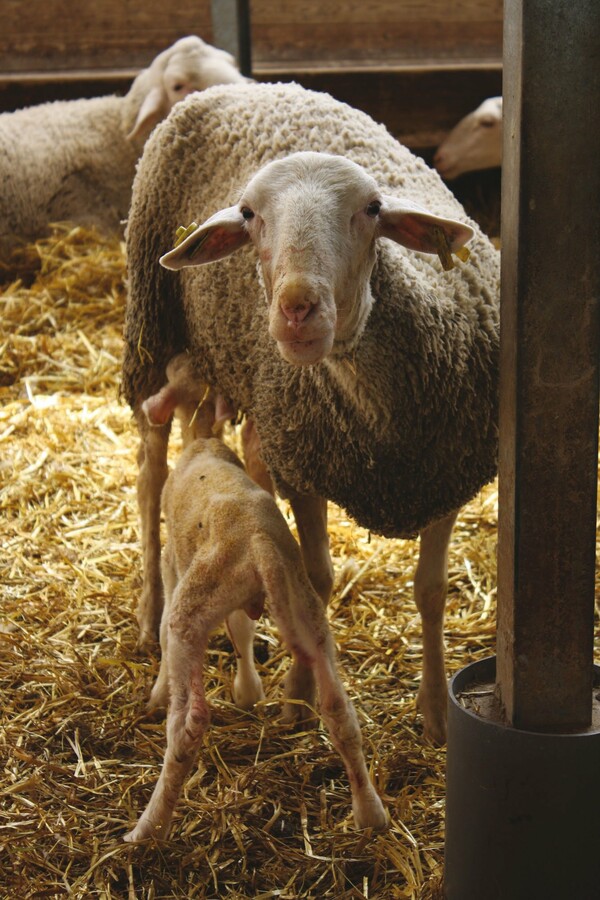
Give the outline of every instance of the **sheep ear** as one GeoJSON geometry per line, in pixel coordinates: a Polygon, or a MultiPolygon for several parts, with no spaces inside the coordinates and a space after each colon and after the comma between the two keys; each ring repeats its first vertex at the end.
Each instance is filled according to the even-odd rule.
{"type": "Polygon", "coordinates": [[[427,253],[439,254],[441,258],[444,253],[457,252],[474,236],[474,230],[468,225],[459,221],[438,216],[419,206],[408,201],[385,195],[379,215],[379,236],[388,238],[410,249],[427,253]]]}
{"type": "Polygon", "coordinates": [[[168,105],[166,93],[163,88],[159,86],[155,86],[148,92],[141,105],[139,110],[132,130],[127,136],[130,141],[143,135],[147,136],[154,127],[165,115],[168,111],[168,105]]]}
{"type": "Polygon", "coordinates": [[[160,264],[166,268],[176,270],[185,267],[207,264],[226,257],[251,241],[245,226],[245,222],[237,206],[217,212],[202,225],[196,228],[170,251],[160,258],[160,264]]]}

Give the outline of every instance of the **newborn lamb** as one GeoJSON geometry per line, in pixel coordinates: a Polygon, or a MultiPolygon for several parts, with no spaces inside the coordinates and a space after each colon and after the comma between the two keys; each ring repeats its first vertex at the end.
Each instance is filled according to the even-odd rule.
{"type": "MultiPolygon", "coordinates": [[[[294,659],[287,681],[286,694],[295,700],[301,693],[303,667],[311,666],[320,694],[320,710],[333,744],[344,761],[352,791],[356,827],[386,827],[386,812],[368,776],[356,714],[337,673],[334,646],[322,602],[311,585],[302,562],[300,550],[272,496],[250,480],[237,456],[217,438],[198,438],[186,446],[162,493],[162,505],[169,535],[162,560],[165,601],[160,637],[163,656],[159,675],[151,696],[151,706],[169,702],[166,751],[162,771],[146,810],[125,840],[135,842],[151,837],[166,838],[174,808],[185,778],[192,767],[210,717],[203,684],[204,655],[211,631],[235,613],[256,620],[266,605],[294,659]]],[[[191,380],[183,357],[177,368],[181,377],[179,387],[171,385],[146,401],[144,408],[152,423],[163,423],[180,404],[194,405],[203,396],[200,388],[192,399],[184,393],[191,380]]],[[[289,718],[291,703],[287,703],[283,713],[289,718]]]]}

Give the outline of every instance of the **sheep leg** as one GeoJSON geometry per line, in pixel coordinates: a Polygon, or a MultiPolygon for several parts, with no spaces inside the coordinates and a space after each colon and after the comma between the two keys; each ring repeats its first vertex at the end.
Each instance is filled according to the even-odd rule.
{"type": "Polygon", "coordinates": [[[300,660],[312,669],[318,686],[321,714],[335,748],[343,760],[350,782],[355,823],[358,828],[374,827],[381,830],[387,826],[387,816],[382,803],[369,777],[363,752],[361,732],[354,707],[345,690],[337,671],[334,645],[324,609],[318,604],[316,596],[299,585],[294,592],[277,591],[278,602],[273,602],[271,610],[283,637],[294,656],[295,661],[300,660]]]}
{"type": "Polygon", "coordinates": [[[170,426],[151,429],[145,422],[144,416],[140,412],[138,419],[141,440],[138,452],[138,463],[137,496],[140,515],[143,568],[143,579],[142,592],[136,611],[139,627],[138,647],[143,647],[155,641],[158,637],[163,605],[163,590],[160,565],[160,505],[161,493],[168,474],[167,457],[167,450],[170,426]]]}
{"type": "Polygon", "coordinates": [[[177,576],[171,547],[168,542],[162,555],[161,566],[164,594],[164,607],[160,627],[161,662],[158,676],[152,690],[146,709],[150,712],[160,708],[166,708],[168,704],[169,693],[168,674],[168,651],[169,623],[169,613],[172,596],[177,584],[177,576]]]}
{"type": "MultiPolygon", "coordinates": [[[[329,602],[333,586],[333,569],[329,549],[329,541],[327,531],[327,501],[317,496],[300,495],[290,489],[286,493],[290,501],[295,518],[304,562],[311,583],[325,605],[329,602]]],[[[287,704],[284,710],[284,718],[288,721],[301,723],[306,726],[314,719],[310,708],[315,706],[315,682],[313,669],[304,663],[301,657],[296,657],[293,662],[286,679],[286,696],[290,699],[303,700],[305,704],[287,704]]]]}
{"type": "Polygon", "coordinates": [[[419,560],[414,581],[414,597],[422,622],[423,658],[422,678],[417,700],[424,718],[424,734],[435,743],[442,744],[446,738],[447,700],[447,686],[445,670],[443,629],[444,613],[448,582],[448,549],[453,526],[457,516],[455,512],[429,526],[421,532],[419,560]]]}
{"type": "Polygon", "coordinates": [[[210,718],[209,708],[205,696],[203,682],[203,666],[206,642],[199,646],[196,641],[192,652],[188,643],[183,641],[172,631],[169,642],[168,660],[170,691],[170,703],[167,721],[167,745],[162,770],[148,805],[134,828],[123,839],[128,842],[138,842],[149,838],[166,839],[170,828],[173,812],[185,780],[193,765],[210,718]]]}
{"type": "Polygon", "coordinates": [[[260,438],[253,420],[247,419],[241,429],[241,435],[243,454],[245,467],[247,472],[253,481],[272,495],[276,493],[268,470],[263,461],[260,450],[260,438]]]}
{"type": "Polygon", "coordinates": [[[236,674],[232,686],[232,692],[235,704],[242,709],[250,709],[260,700],[265,699],[261,681],[255,667],[254,658],[254,644],[255,622],[248,616],[244,610],[236,610],[228,616],[226,624],[236,654],[237,662],[236,674]]]}

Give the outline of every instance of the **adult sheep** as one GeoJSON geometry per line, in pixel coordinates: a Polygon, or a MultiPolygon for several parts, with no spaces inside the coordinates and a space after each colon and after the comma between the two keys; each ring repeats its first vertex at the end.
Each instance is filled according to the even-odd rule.
{"type": "Polygon", "coordinates": [[[207,44],[195,35],[179,40],[160,54],[135,79],[126,95],[52,102],[0,115],[0,247],[9,248],[17,238],[33,239],[43,233],[49,223],[64,220],[96,226],[106,231],[116,231],[128,212],[136,164],[150,131],[188,93],[218,84],[244,80],[230,55],[207,44]]]}
{"type": "MultiPolygon", "coordinates": [[[[218,87],[184,100],[149,140],[136,177],[128,226],[129,294],[122,391],[135,412],[141,435],[139,489],[145,581],[138,609],[142,643],[157,635],[162,605],[158,546],[159,494],[166,475],[167,429],[149,429],[140,405],[165,382],[165,366],[173,355],[187,348],[201,377],[254,422],[262,443],[262,455],[279,492],[291,500],[309,576],[324,601],[330,596],[333,578],[326,528],[326,500],[337,502],[363,526],[389,537],[421,537],[420,559],[414,582],[415,599],[423,621],[423,673],[418,698],[429,737],[444,740],[446,704],[443,635],[448,545],[457,510],[495,475],[497,447],[498,253],[474,223],[460,225],[466,214],[437,175],[369,117],[327,96],[291,84],[218,87]],[[441,242],[457,249],[473,235],[470,262],[445,272],[436,254],[441,242]],[[169,253],[179,223],[212,217],[169,253]]],[[[303,696],[310,699],[313,688],[308,677],[303,696]]]]}
{"type": "Polygon", "coordinates": [[[434,156],[434,164],[437,170],[445,180],[452,180],[467,172],[502,166],[503,121],[502,117],[503,107],[502,96],[487,98],[474,110],[461,119],[440,144],[434,156]]]}

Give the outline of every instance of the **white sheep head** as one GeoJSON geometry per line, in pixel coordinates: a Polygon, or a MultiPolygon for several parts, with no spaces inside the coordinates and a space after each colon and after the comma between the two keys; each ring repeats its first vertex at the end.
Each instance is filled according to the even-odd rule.
{"type": "Polygon", "coordinates": [[[439,146],[434,157],[434,164],[437,170],[444,179],[451,180],[466,172],[501,166],[502,160],[502,142],[503,138],[502,119],[502,97],[493,97],[487,99],[475,110],[460,120],[439,146]]]}
{"type": "Polygon", "coordinates": [[[228,53],[206,43],[194,34],[180,39],[156,57],[147,69],[142,71],[130,89],[130,95],[138,100],[139,108],[132,128],[128,135],[128,139],[146,138],[154,126],[166,117],[175,104],[194,91],[206,89],[215,85],[246,81],[237,69],[234,58],[228,53]]]}
{"type": "Polygon", "coordinates": [[[283,358],[294,365],[316,364],[329,355],[345,353],[360,337],[372,305],[370,278],[376,257],[375,248],[377,239],[385,237],[416,251],[438,254],[440,233],[451,251],[458,251],[474,235],[470,225],[440,217],[409,202],[381,192],[375,180],[363,168],[343,157],[303,151],[265,165],[249,182],[236,205],[216,213],[159,260],[163,266],[173,270],[220,260],[250,242],[258,251],[269,310],[269,330],[283,358]]]}

